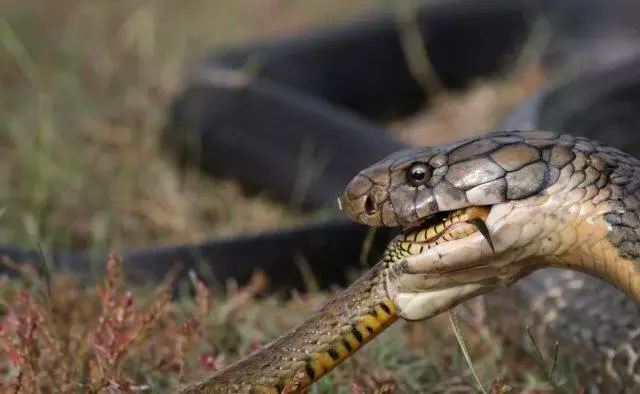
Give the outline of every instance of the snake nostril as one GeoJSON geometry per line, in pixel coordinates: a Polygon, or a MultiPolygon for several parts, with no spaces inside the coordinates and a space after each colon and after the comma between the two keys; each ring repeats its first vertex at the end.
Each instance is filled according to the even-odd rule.
{"type": "Polygon", "coordinates": [[[367,215],[373,215],[376,211],[375,204],[373,198],[370,197],[372,196],[367,195],[364,202],[364,208],[367,215]]]}

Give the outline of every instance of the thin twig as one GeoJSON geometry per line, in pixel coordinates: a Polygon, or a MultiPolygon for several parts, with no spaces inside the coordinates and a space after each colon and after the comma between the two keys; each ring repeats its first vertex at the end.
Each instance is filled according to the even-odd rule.
{"type": "Polygon", "coordinates": [[[367,267],[367,261],[370,255],[374,240],[377,229],[376,227],[370,227],[365,237],[361,251],[360,258],[360,263],[362,267],[367,267]]]}
{"type": "Polygon", "coordinates": [[[459,326],[457,316],[455,310],[449,310],[448,314],[450,321],[452,327],[457,341],[468,365],[473,376],[480,390],[484,394],[488,394],[475,370],[459,326]]]}
{"type": "Polygon", "coordinates": [[[411,74],[425,92],[429,95],[435,95],[442,92],[445,88],[430,59],[427,47],[426,39],[422,34],[416,16],[415,9],[410,0],[397,6],[396,12],[398,24],[400,25],[400,39],[402,47],[409,70],[411,74]]]}
{"type": "Polygon", "coordinates": [[[555,379],[555,372],[557,356],[559,345],[560,344],[556,343],[553,366],[551,370],[548,369],[545,361],[541,351],[529,327],[527,325],[526,331],[533,345],[534,349],[534,355],[536,359],[543,371],[547,380],[552,386],[555,391],[559,389],[555,379]]]}

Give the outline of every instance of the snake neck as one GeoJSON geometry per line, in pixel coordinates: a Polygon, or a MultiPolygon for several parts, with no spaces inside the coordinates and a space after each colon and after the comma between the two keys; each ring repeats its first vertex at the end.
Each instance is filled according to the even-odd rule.
{"type": "MultiPolygon", "coordinates": [[[[507,205],[505,219],[495,225],[495,242],[500,247],[500,242],[505,242],[504,252],[498,256],[484,256],[489,266],[495,261],[502,261],[505,267],[512,266],[514,273],[507,273],[507,283],[513,283],[526,276],[534,270],[549,267],[554,267],[579,271],[604,280],[617,288],[633,299],[640,300],[640,265],[637,257],[633,254],[640,245],[640,239],[633,240],[624,224],[630,212],[619,209],[617,201],[594,197],[589,199],[586,190],[574,189],[567,193],[530,199],[526,203],[507,205]],[[519,234],[517,237],[509,236],[510,233],[519,234]],[[507,262],[518,262],[511,265],[507,262]]],[[[613,194],[605,190],[604,195],[613,194]]]]}
{"type": "MultiPolygon", "coordinates": [[[[591,160],[609,161],[608,166],[613,169],[605,179],[601,188],[596,183],[586,187],[567,188],[561,195],[563,203],[559,205],[545,203],[540,206],[548,211],[544,216],[545,227],[558,228],[552,235],[544,231],[540,233],[539,250],[549,251],[547,262],[552,266],[580,271],[602,279],[613,285],[633,299],[640,301],[640,231],[634,230],[640,228],[640,174],[637,161],[619,153],[613,159],[608,155],[602,155],[591,160]]],[[[561,188],[562,184],[577,185],[587,172],[568,171],[562,169],[557,188],[561,188]]],[[[576,160],[582,160],[581,155],[576,155],[576,160]]],[[[551,198],[545,201],[558,200],[551,198]]]]}
{"type": "Polygon", "coordinates": [[[627,250],[638,248],[640,243],[636,242],[629,245],[618,243],[620,229],[606,220],[606,215],[578,222],[572,228],[565,230],[565,235],[571,232],[577,241],[576,247],[563,253],[559,253],[549,257],[548,260],[551,266],[581,271],[604,280],[613,285],[633,299],[640,301],[640,263],[637,258],[629,254],[627,250]]]}
{"type": "Polygon", "coordinates": [[[385,263],[381,262],[345,290],[327,303],[305,322],[261,349],[253,353],[198,383],[192,384],[181,389],[181,393],[286,393],[300,392],[322,377],[381,332],[397,319],[396,305],[388,298],[385,288],[384,272],[387,268],[385,263]]]}

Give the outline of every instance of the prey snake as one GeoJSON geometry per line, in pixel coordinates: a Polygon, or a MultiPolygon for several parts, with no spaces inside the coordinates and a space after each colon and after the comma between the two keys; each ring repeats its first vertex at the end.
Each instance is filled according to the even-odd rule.
{"type": "MultiPolygon", "coordinates": [[[[334,205],[336,196],[355,173],[386,156],[407,147],[370,120],[411,112],[431,99],[412,78],[403,55],[394,19],[389,13],[367,15],[347,25],[297,37],[251,44],[218,53],[198,66],[172,106],[167,133],[170,146],[188,160],[196,159],[205,171],[237,179],[250,190],[268,190],[275,199],[288,202],[297,193],[296,205],[306,210],[334,205]],[[314,176],[302,192],[298,189],[298,162],[300,150],[309,143],[322,166],[319,171],[303,171],[314,176]],[[254,58],[261,60],[258,73],[249,77],[241,71],[243,64],[254,58]]],[[[547,69],[570,68],[570,77],[554,81],[524,103],[502,124],[504,129],[546,129],[598,139],[638,156],[637,134],[619,131],[637,126],[634,105],[638,83],[637,36],[631,2],[590,0],[588,8],[578,1],[512,0],[434,1],[418,10],[418,26],[429,39],[428,50],[434,68],[447,88],[461,89],[476,79],[500,73],[517,53],[532,29],[531,21],[542,14],[549,17],[556,31],[543,63],[547,69]]],[[[344,269],[357,264],[367,228],[342,218],[269,233],[203,241],[199,244],[152,247],[124,253],[128,279],[141,282],[160,280],[176,261],[182,262],[185,271],[196,267],[199,259],[211,260],[211,271],[218,280],[233,277],[244,283],[258,266],[268,274],[275,292],[302,286],[302,278],[296,267],[294,256],[304,255],[320,285],[345,284],[344,269]]],[[[508,289],[495,291],[485,296],[489,311],[500,322],[508,307],[536,328],[586,356],[576,362],[600,367],[616,348],[624,350],[615,356],[614,370],[620,374],[637,367],[637,346],[624,347],[637,324],[638,305],[613,288],[574,271],[545,269],[534,272],[508,289]],[[590,315],[583,314],[584,306],[589,305],[590,315]]],[[[88,261],[105,254],[55,250],[46,252],[50,261],[80,274],[88,274],[88,261]]],[[[18,261],[40,261],[39,253],[12,245],[0,245],[0,252],[18,261]]],[[[390,228],[378,230],[369,262],[373,264],[394,234],[390,228]]]]}

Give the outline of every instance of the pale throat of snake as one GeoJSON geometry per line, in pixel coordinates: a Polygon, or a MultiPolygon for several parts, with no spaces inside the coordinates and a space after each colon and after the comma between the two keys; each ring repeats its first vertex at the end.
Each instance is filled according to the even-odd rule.
{"type": "Polygon", "coordinates": [[[435,272],[426,276],[420,273],[413,275],[404,271],[403,261],[428,253],[433,249],[481,236],[487,243],[491,251],[495,254],[494,244],[487,222],[493,206],[471,206],[455,210],[438,212],[403,226],[403,231],[390,243],[383,257],[390,267],[387,277],[387,286],[388,294],[398,306],[399,315],[406,320],[420,320],[437,315],[466,300],[486,292],[496,284],[494,278],[495,272],[492,267],[480,268],[470,259],[471,267],[451,267],[451,270],[435,272]]]}
{"type": "Polygon", "coordinates": [[[464,208],[452,211],[439,212],[417,220],[411,223],[404,225],[402,234],[397,245],[403,250],[411,255],[415,255],[442,243],[461,239],[479,232],[488,243],[492,250],[494,249],[493,244],[489,230],[486,224],[486,220],[489,215],[491,206],[471,206],[464,208]]]}

